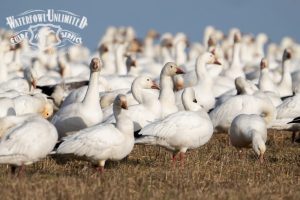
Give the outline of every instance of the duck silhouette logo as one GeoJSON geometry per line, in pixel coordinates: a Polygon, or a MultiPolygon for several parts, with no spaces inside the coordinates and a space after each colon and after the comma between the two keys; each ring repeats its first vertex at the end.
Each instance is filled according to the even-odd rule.
{"type": "Polygon", "coordinates": [[[87,25],[87,18],[83,16],[82,17],[71,12],[63,10],[57,10],[50,9],[46,10],[29,10],[22,13],[16,16],[11,16],[6,18],[8,24],[10,28],[16,32],[10,39],[12,44],[17,44],[25,40],[28,42],[31,47],[36,48],[43,50],[54,47],[61,47],[70,44],[82,44],[82,39],[79,33],[76,32],[83,30],[87,25]],[[22,26],[23,30],[19,30],[22,26]],[[77,28],[77,31],[72,31],[77,28]],[[24,29],[25,26],[28,29],[24,29]]]}

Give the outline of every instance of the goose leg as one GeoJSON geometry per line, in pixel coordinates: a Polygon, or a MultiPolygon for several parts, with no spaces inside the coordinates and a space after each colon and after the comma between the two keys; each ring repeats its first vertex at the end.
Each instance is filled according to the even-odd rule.
{"type": "Polygon", "coordinates": [[[18,177],[22,177],[24,174],[25,170],[25,166],[26,165],[22,164],[19,169],[18,171],[18,175],[17,173],[18,177]]]}
{"type": "Polygon", "coordinates": [[[294,130],[292,133],[292,143],[295,143],[296,137],[296,132],[294,130]]]}
{"type": "Polygon", "coordinates": [[[16,175],[17,167],[18,166],[12,165],[11,166],[11,175],[16,175]]]}
{"type": "Polygon", "coordinates": [[[185,166],[184,165],[185,157],[185,153],[184,152],[180,152],[179,154],[179,158],[181,167],[185,166]]]}
{"type": "Polygon", "coordinates": [[[98,162],[99,166],[98,165],[97,170],[100,174],[104,173],[104,169],[105,163],[106,160],[101,160],[98,162]]]}

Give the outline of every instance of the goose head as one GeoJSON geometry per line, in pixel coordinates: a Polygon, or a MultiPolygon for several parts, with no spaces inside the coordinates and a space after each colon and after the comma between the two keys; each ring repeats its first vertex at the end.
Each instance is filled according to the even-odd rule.
{"type": "Polygon", "coordinates": [[[137,66],[136,61],[130,54],[127,54],[125,55],[126,59],[125,63],[126,65],[128,73],[129,72],[131,68],[132,67],[136,67],[137,66]]]}
{"type": "MultiPolygon", "coordinates": [[[[221,65],[220,60],[219,62],[214,53],[214,49],[212,52],[205,52],[200,58],[201,58],[201,62],[202,61],[206,64],[212,64],[221,65]]],[[[199,59],[197,60],[200,61],[199,59]]]]}
{"type": "Polygon", "coordinates": [[[259,158],[259,160],[262,164],[264,160],[264,154],[266,150],[265,142],[261,139],[261,136],[258,136],[254,135],[252,141],[252,147],[254,151],[259,158]]]}
{"type": "Polygon", "coordinates": [[[158,39],[160,36],[160,34],[156,31],[154,29],[150,29],[147,34],[146,37],[149,38],[154,39],[158,39]]]}
{"type": "Polygon", "coordinates": [[[241,34],[238,30],[235,34],[234,32],[234,43],[240,43],[242,39],[241,34]]]}
{"type": "Polygon", "coordinates": [[[164,47],[165,47],[169,49],[173,47],[173,37],[171,33],[164,33],[161,38],[161,46],[164,47]]]}
{"type": "Polygon", "coordinates": [[[284,50],[283,55],[282,61],[283,59],[283,61],[288,60],[292,58],[292,53],[291,49],[288,48],[284,50]]]}
{"type": "Polygon", "coordinates": [[[158,89],[158,90],[160,89],[158,85],[148,76],[140,76],[136,78],[133,82],[132,87],[139,86],[140,88],[147,89],[158,89]]]}
{"type": "Polygon", "coordinates": [[[44,108],[41,113],[42,117],[46,119],[50,118],[52,116],[54,108],[53,104],[52,104],[49,102],[47,102],[44,107],[44,108]]]}
{"type": "Polygon", "coordinates": [[[123,109],[128,110],[128,107],[126,95],[120,94],[115,98],[113,105],[113,109],[115,110],[119,110],[123,109]]]}
{"type": "Polygon", "coordinates": [[[101,44],[98,49],[98,50],[101,56],[102,55],[106,53],[110,51],[109,50],[108,45],[104,44],[101,44]]]}
{"type": "Polygon", "coordinates": [[[103,65],[103,64],[100,58],[94,58],[91,60],[90,67],[91,72],[99,72],[101,69],[103,65]]]}
{"type": "Polygon", "coordinates": [[[262,59],[260,63],[260,67],[261,71],[265,69],[268,69],[268,62],[266,58],[262,58],[262,59]]]}
{"type": "Polygon", "coordinates": [[[177,74],[184,74],[185,72],[179,67],[174,63],[173,62],[169,62],[165,64],[162,70],[162,74],[166,76],[170,76],[172,77],[176,75],[177,74]]]}

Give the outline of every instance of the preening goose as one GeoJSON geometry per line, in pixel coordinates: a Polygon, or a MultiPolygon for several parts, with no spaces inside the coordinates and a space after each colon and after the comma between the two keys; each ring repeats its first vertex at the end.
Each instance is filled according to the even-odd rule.
{"type": "Polygon", "coordinates": [[[96,124],[102,122],[103,114],[99,102],[99,93],[98,84],[99,74],[102,67],[102,61],[98,58],[94,58],[91,60],[90,67],[91,72],[90,76],[90,80],[89,85],[85,97],[83,101],[78,103],[74,103],[62,108],[56,113],[52,119],[52,123],[54,124],[58,131],[60,138],[72,132],[81,130],[82,129],[96,124]]]}
{"type": "Polygon", "coordinates": [[[118,95],[115,100],[113,107],[114,113],[116,120],[116,124],[102,124],[90,127],[82,130],[73,135],[63,138],[63,143],[57,148],[57,153],[62,154],[73,154],[81,156],[85,156],[96,162],[99,166],[99,171],[103,172],[106,160],[120,160],[127,156],[132,150],[134,145],[133,124],[131,120],[125,113],[123,109],[127,109],[127,103],[125,95],[118,95]]]}
{"type": "Polygon", "coordinates": [[[263,118],[257,115],[253,114],[249,115],[245,114],[242,114],[235,117],[230,127],[229,132],[230,141],[232,145],[238,148],[242,148],[247,147],[251,144],[254,151],[259,157],[260,162],[262,163],[264,159],[264,154],[266,150],[266,148],[265,144],[267,140],[267,129],[265,121],[263,118]]]}
{"type": "Polygon", "coordinates": [[[140,132],[138,137],[135,142],[137,144],[143,144],[158,145],[164,147],[169,150],[173,152],[173,160],[175,161],[177,155],[180,154],[181,161],[184,155],[184,154],[188,149],[192,149],[197,148],[207,143],[210,139],[213,133],[213,126],[211,121],[205,110],[195,102],[195,91],[191,88],[186,88],[182,94],[182,98],[184,106],[187,111],[181,111],[171,114],[165,118],[160,121],[155,122],[144,127],[140,132]]]}

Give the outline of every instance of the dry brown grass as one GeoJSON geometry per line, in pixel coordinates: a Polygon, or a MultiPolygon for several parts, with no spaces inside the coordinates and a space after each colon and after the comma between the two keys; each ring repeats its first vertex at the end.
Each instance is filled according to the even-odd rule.
{"type": "Polygon", "coordinates": [[[270,131],[265,163],[261,165],[256,159],[251,149],[247,150],[244,157],[239,158],[237,151],[232,147],[228,146],[226,135],[214,135],[213,139],[206,145],[198,149],[188,152],[184,168],[173,167],[170,153],[157,147],[136,146],[127,160],[107,163],[106,170],[102,175],[96,174],[90,163],[85,161],[67,160],[60,158],[48,158],[44,160],[26,168],[26,175],[21,178],[11,178],[8,167],[3,165],[0,168],[0,191],[1,199],[96,199],[223,199],[300,199],[300,145],[290,143],[291,133],[270,131]]]}

